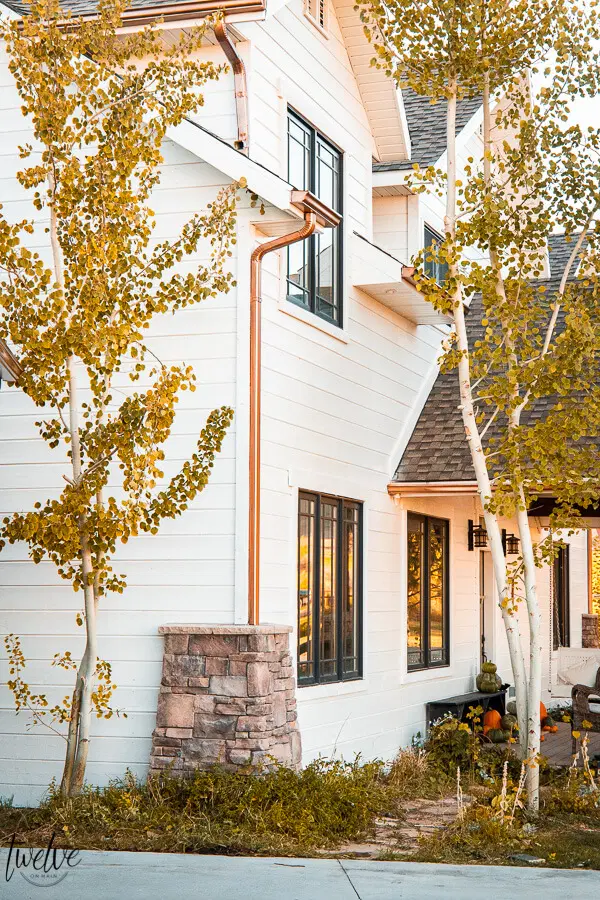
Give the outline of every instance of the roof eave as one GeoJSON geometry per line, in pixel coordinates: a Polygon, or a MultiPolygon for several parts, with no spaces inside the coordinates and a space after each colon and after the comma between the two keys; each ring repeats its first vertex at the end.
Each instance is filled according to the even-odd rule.
{"type": "MultiPolygon", "coordinates": [[[[197,20],[201,20],[207,16],[221,11],[228,20],[231,16],[266,14],[266,0],[220,0],[216,3],[212,0],[184,0],[180,3],[151,6],[143,6],[124,10],[121,17],[123,27],[141,27],[161,19],[163,23],[181,23],[197,20]]],[[[61,24],[67,24],[75,19],[92,20],[96,17],[96,13],[89,12],[67,18],[61,24]]],[[[13,18],[23,18],[20,14],[0,3],[1,7],[13,18]]]]}
{"type": "Polygon", "coordinates": [[[397,482],[393,481],[388,484],[388,493],[390,496],[405,497],[422,497],[456,495],[477,495],[477,481],[418,482],[397,482]]]}
{"type": "MultiPolygon", "coordinates": [[[[126,9],[122,15],[123,25],[138,26],[147,25],[159,18],[166,23],[178,22],[203,18],[218,11],[222,11],[226,17],[232,14],[249,14],[264,13],[266,9],[266,3],[262,0],[222,0],[218,3],[210,2],[203,2],[186,2],[170,5],[131,9],[126,9]]],[[[82,17],[89,19],[94,18],[93,13],[82,17]]]]}

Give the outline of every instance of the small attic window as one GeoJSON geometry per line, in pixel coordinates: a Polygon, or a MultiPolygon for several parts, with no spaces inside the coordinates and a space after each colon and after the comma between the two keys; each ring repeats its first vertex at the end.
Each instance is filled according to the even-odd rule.
{"type": "Polygon", "coordinates": [[[327,0],[304,0],[304,13],[309,20],[324,36],[328,37],[328,4],[327,0]]]}

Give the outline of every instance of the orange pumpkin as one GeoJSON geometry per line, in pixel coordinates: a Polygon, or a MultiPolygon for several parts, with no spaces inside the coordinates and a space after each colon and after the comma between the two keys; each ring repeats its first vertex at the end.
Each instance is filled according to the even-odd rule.
{"type": "Polygon", "coordinates": [[[558,731],[558,725],[555,725],[550,727],[550,731],[553,733],[557,733],[558,731]]]}
{"type": "Polygon", "coordinates": [[[493,709],[489,709],[485,714],[483,720],[484,728],[491,729],[502,729],[501,721],[502,717],[498,711],[493,709]]]}
{"type": "Polygon", "coordinates": [[[552,730],[552,726],[548,726],[546,725],[545,727],[544,725],[542,730],[545,732],[551,732],[552,730]]]}
{"type": "Polygon", "coordinates": [[[543,702],[540,702],[540,720],[543,721],[548,716],[546,707],[545,706],[543,702]]]}
{"type": "Polygon", "coordinates": [[[541,742],[544,742],[545,740],[545,734],[541,734],[540,739],[541,742]]]}

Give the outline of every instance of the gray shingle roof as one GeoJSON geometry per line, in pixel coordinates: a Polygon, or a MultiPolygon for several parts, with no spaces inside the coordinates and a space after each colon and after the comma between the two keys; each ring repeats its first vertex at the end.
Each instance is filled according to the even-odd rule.
{"type": "MultiPolygon", "coordinates": [[[[411,143],[411,160],[375,164],[372,171],[391,171],[409,169],[416,163],[423,167],[435,164],[446,150],[446,124],[447,102],[442,101],[432,104],[428,98],[419,95],[409,88],[403,88],[402,94],[411,143]]],[[[458,135],[481,106],[482,102],[480,96],[460,100],[457,107],[456,134],[458,135]]]]}
{"type": "MultiPolygon", "coordinates": [[[[457,372],[453,371],[446,373],[439,373],[421,413],[392,480],[399,483],[430,482],[475,481],[475,476],[459,408],[460,400],[457,372]]],[[[546,285],[548,293],[557,290],[562,273],[574,246],[573,241],[567,242],[564,235],[552,235],[549,239],[550,279],[542,283],[546,285]]],[[[467,316],[467,325],[470,343],[483,337],[481,297],[473,300],[467,316]]],[[[542,398],[531,408],[524,413],[524,421],[534,422],[545,417],[552,403],[551,399],[542,398]]],[[[486,437],[492,437],[499,432],[493,426],[486,437]]]]}

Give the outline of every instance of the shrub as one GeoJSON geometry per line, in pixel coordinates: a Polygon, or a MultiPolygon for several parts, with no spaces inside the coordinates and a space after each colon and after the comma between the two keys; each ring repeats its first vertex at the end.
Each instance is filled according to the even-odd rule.
{"type": "Polygon", "coordinates": [[[394,789],[398,798],[405,799],[426,798],[439,797],[450,784],[451,779],[440,778],[440,770],[433,766],[428,754],[424,749],[413,746],[399,751],[391,766],[388,778],[390,786],[394,789]]]}
{"type": "Polygon", "coordinates": [[[299,772],[283,767],[261,772],[247,770],[232,772],[216,767],[184,779],[166,775],[142,783],[130,774],[104,788],[87,787],[79,797],[66,800],[54,789],[38,810],[19,811],[23,830],[36,830],[36,837],[55,832],[63,837],[63,842],[80,848],[150,850],[173,852],[246,852],[293,855],[336,846],[341,841],[356,840],[373,833],[375,817],[395,811],[399,792],[383,761],[363,762],[358,758],[353,762],[317,760],[299,772]]]}
{"type": "Polygon", "coordinates": [[[473,774],[475,765],[478,759],[481,745],[478,736],[474,734],[469,725],[451,717],[446,717],[431,727],[425,748],[430,764],[449,777],[455,778],[458,766],[465,774],[468,770],[473,774]]]}
{"type": "Polygon", "coordinates": [[[419,843],[419,849],[414,858],[419,861],[442,862],[505,862],[509,854],[523,848],[524,837],[520,823],[501,820],[492,806],[476,804],[465,811],[464,815],[453,824],[435,834],[422,837],[419,843]]]}

